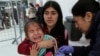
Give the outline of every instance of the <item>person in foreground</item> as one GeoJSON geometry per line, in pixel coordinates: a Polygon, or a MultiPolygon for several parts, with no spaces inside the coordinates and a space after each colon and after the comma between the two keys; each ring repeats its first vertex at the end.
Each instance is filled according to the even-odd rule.
{"type": "Polygon", "coordinates": [[[25,39],[27,40],[25,40],[21,43],[20,44],[18,47],[18,53],[21,54],[33,56],[31,55],[35,56],[34,55],[42,56],[46,54],[46,49],[52,48],[55,44],[56,41],[55,40],[52,36],[45,34],[44,33],[42,25],[40,24],[39,23],[37,20],[32,20],[28,22],[25,24],[25,25],[24,29],[26,37],[25,39]],[[46,41],[46,40],[50,40],[51,41],[46,41]],[[43,41],[44,41],[44,42],[43,43],[43,41]],[[23,45],[23,43],[24,43],[24,44],[23,45]],[[44,45],[43,46],[43,44],[44,44],[44,45]],[[20,48],[20,49],[19,50],[19,48],[20,48]]]}
{"type": "Polygon", "coordinates": [[[65,45],[60,47],[55,55],[56,56],[65,56],[65,54],[72,53],[72,56],[100,56],[100,10],[99,12],[100,8],[98,7],[100,7],[98,2],[97,2],[93,0],[81,0],[77,2],[72,9],[72,13],[74,18],[76,28],[77,28],[84,33],[85,33],[86,37],[86,38],[90,38],[91,40],[89,45],[87,46],[67,46],[65,45]]]}
{"type": "MultiPolygon", "coordinates": [[[[42,20],[41,22],[43,26],[44,30],[45,33],[50,35],[54,37],[57,41],[57,44],[58,48],[64,45],[68,45],[68,35],[67,31],[64,26],[63,23],[63,17],[60,5],[55,1],[50,1],[52,0],[48,1],[44,4],[42,12],[42,18],[43,22],[42,20]]],[[[25,43],[22,43],[18,49],[19,49],[18,52],[22,52],[26,49],[23,48],[23,45],[25,48],[24,44],[25,46],[25,43]]],[[[46,55],[49,55],[51,51],[52,53],[53,51],[53,55],[55,53],[54,50],[54,48],[49,48],[51,49],[47,49],[46,52],[47,50],[46,55]]],[[[42,44],[40,45],[46,46],[48,45],[46,45],[42,44]]],[[[28,41],[26,39],[23,41],[28,41]]],[[[49,45],[51,44],[47,44],[49,45]]]]}
{"type": "Polygon", "coordinates": [[[52,36],[57,40],[58,48],[63,45],[68,45],[68,36],[67,29],[65,29],[63,22],[63,16],[61,8],[59,4],[60,3],[58,3],[55,1],[48,1],[44,4],[42,12],[42,20],[44,21],[42,21],[45,31],[46,34],[50,34],[52,36]],[[66,32],[66,33],[65,34],[65,32],[66,32]]]}

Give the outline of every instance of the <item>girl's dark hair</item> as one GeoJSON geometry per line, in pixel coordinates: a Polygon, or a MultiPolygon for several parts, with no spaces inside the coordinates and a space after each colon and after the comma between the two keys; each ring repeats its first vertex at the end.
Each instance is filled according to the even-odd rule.
{"type": "Polygon", "coordinates": [[[58,13],[58,18],[57,22],[55,26],[50,32],[49,34],[53,36],[53,37],[60,36],[60,37],[63,41],[62,41],[64,45],[64,33],[65,28],[63,24],[63,17],[60,5],[55,1],[47,1],[43,7],[42,14],[42,21],[43,19],[42,23],[43,21],[43,26],[46,27],[47,27],[47,25],[44,21],[44,16],[43,16],[45,11],[46,11],[47,8],[51,7],[55,9],[58,13]]]}
{"type": "Polygon", "coordinates": [[[30,24],[37,23],[39,25],[43,32],[44,34],[43,26],[38,22],[39,21],[35,19],[33,20],[34,19],[30,20],[25,24],[24,29],[25,34],[28,38],[28,32],[27,34],[28,28],[28,27],[30,24]]]}
{"type": "Polygon", "coordinates": [[[98,12],[99,9],[100,11],[99,4],[99,3],[94,0],[80,0],[73,6],[72,10],[72,14],[75,16],[83,16],[84,17],[86,12],[89,12],[87,11],[94,13],[94,14],[98,12]]]}

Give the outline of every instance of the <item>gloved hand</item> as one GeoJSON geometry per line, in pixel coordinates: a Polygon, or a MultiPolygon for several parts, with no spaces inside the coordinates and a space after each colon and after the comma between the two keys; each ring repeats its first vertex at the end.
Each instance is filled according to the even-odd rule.
{"type": "Polygon", "coordinates": [[[60,53],[58,52],[66,54],[73,53],[74,52],[74,48],[71,46],[64,46],[66,45],[62,46],[58,49],[58,51],[56,52],[60,53]]]}

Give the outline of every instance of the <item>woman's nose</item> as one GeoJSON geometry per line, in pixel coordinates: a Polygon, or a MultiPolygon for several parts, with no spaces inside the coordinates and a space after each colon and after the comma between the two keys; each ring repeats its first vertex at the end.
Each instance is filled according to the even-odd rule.
{"type": "Polygon", "coordinates": [[[49,12],[48,17],[49,18],[53,17],[52,16],[49,12]]]}

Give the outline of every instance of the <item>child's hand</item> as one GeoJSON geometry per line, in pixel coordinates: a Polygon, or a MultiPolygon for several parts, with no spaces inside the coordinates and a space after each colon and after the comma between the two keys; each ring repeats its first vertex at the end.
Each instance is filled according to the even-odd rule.
{"type": "Polygon", "coordinates": [[[38,56],[39,48],[37,44],[33,44],[31,48],[30,46],[30,56],[38,56]]]}

